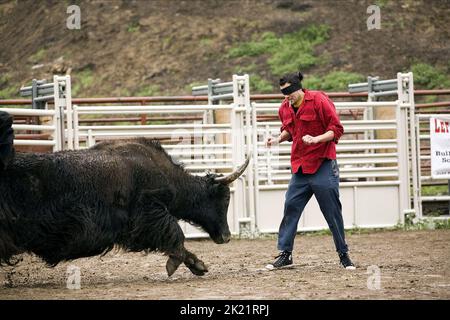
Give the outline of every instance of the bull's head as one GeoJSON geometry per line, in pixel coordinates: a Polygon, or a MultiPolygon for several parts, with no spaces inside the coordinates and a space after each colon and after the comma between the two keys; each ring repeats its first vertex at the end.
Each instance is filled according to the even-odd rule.
{"type": "Polygon", "coordinates": [[[229,242],[231,238],[231,234],[229,228],[227,220],[227,215],[230,198],[230,190],[229,185],[243,174],[249,163],[252,154],[249,154],[244,164],[241,165],[237,170],[226,176],[210,175],[207,176],[207,200],[204,202],[207,207],[205,213],[209,218],[203,220],[201,224],[203,228],[210,236],[214,242],[220,244],[229,242]],[[209,217],[215,217],[212,219],[209,217]]]}

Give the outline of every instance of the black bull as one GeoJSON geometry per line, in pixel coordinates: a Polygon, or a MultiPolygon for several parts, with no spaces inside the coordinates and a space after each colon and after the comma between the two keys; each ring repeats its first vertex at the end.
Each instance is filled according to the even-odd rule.
{"type": "Polygon", "coordinates": [[[231,239],[227,219],[227,213],[230,197],[229,184],[244,172],[250,158],[236,171],[226,177],[211,174],[201,177],[188,174],[183,167],[175,163],[157,141],[142,138],[120,141],[102,142],[87,150],[57,152],[52,154],[14,153],[13,142],[12,120],[9,114],[0,112],[0,263],[12,264],[15,255],[26,252],[35,254],[43,259],[48,265],[53,266],[62,261],[103,254],[117,246],[129,251],[160,251],[170,256],[165,267],[170,277],[182,262],[196,275],[204,275],[208,270],[204,263],[184,247],[184,235],[178,223],[179,219],[195,224],[203,228],[217,244],[226,243],[231,239]]]}

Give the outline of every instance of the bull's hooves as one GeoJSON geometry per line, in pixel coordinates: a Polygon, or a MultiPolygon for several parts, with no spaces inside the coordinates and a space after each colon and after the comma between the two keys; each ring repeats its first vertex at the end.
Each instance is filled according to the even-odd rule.
{"type": "Polygon", "coordinates": [[[206,266],[202,261],[198,260],[194,265],[188,266],[188,267],[193,274],[199,276],[203,276],[208,270],[206,266]]]}
{"type": "Polygon", "coordinates": [[[197,276],[201,276],[206,275],[204,274],[209,271],[205,270],[207,271],[203,270],[199,270],[194,268],[190,268],[190,270],[193,274],[197,276]]]}
{"type": "Polygon", "coordinates": [[[169,268],[166,264],[166,270],[169,278],[170,277],[171,277],[176,270],[174,267],[173,269],[169,268]]]}
{"type": "Polygon", "coordinates": [[[181,261],[172,257],[170,257],[167,262],[166,265],[166,270],[169,277],[174,274],[174,273],[178,268],[181,263],[181,261]]]}
{"type": "Polygon", "coordinates": [[[195,269],[205,271],[203,272],[208,272],[208,270],[206,266],[202,261],[198,260],[195,264],[195,266],[194,264],[195,269]]]}
{"type": "Polygon", "coordinates": [[[175,271],[178,269],[171,266],[166,265],[166,269],[168,276],[168,277],[172,276],[175,271]]]}

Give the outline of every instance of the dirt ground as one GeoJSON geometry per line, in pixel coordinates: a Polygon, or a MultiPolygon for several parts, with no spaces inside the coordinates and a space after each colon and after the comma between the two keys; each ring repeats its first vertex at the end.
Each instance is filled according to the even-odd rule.
{"type": "Polygon", "coordinates": [[[21,85],[29,85],[32,79],[51,79],[54,74],[70,73],[72,77],[72,97],[126,96],[135,95],[190,95],[192,83],[206,83],[208,78],[228,80],[232,74],[241,70],[260,77],[277,88],[279,74],[272,74],[267,63],[268,55],[228,58],[228,49],[269,31],[281,36],[312,24],[328,24],[330,39],[316,47],[316,55],[322,62],[305,69],[305,75],[321,76],[338,70],[391,79],[397,72],[409,70],[412,63],[423,62],[448,70],[449,31],[448,27],[450,8],[446,0],[422,1],[379,1],[381,13],[381,30],[368,30],[367,25],[369,0],[347,1],[324,0],[318,1],[269,0],[225,1],[212,0],[204,1],[124,1],[118,0],[94,1],[84,0],[76,1],[81,11],[81,29],[67,30],[67,1],[0,1],[0,89],[12,90],[16,98],[21,85]]]}
{"type": "Polygon", "coordinates": [[[267,271],[263,268],[276,254],[276,238],[252,240],[233,239],[228,245],[216,245],[210,240],[189,240],[185,246],[198,255],[209,267],[209,273],[202,277],[195,276],[182,265],[171,278],[167,277],[165,270],[166,257],[161,254],[124,253],[119,251],[111,252],[103,257],[84,258],[60,264],[54,268],[47,268],[36,256],[24,255],[23,261],[14,267],[3,267],[0,271],[0,299],[182,299],[275,299],[450,299],[450,230],[429,231],[387,231],[353,234],[347,236],[352,258],[357,266],[357,271],[348,271],[339,267],[331,236],[307,234],[297,236],[294,257],[295,266],[289,270],[267,271]],[[67,289],[67,271],[69,266],[79,266],[81,275],[80,290],[67,289]],[[378,266],[380,285],[376,290],[375,272],[378,266]]]}

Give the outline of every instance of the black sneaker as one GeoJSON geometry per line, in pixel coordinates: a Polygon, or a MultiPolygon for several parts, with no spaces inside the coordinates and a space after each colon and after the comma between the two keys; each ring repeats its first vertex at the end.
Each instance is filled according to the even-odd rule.
{"type": "Polygon", "coordinates": [[[356,268],[355,266],[350,259],[348,253],[339,253],[340,262],[343,267],[348,270],[355,270],[356,268]]]}
{"type": "Polygon", "coordinates": [[[270,270],[278,269],[286,267],[292,265],[293,262],[292,257],[292,253],[288,251],[282,251],[276,258],[275,262],[267,265],[266,268],[270,270]]]}

